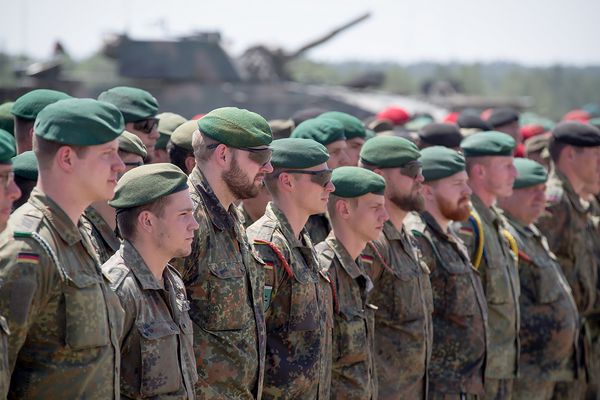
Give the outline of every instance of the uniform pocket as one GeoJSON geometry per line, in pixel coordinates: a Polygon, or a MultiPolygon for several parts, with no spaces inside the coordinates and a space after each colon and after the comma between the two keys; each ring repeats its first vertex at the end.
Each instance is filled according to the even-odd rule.
{"type": "MultiPolygon", "coordinates": [[[[397,283],[394,287],[394,299],[395,317],[398,321],[405,322],[421,319],[424,317],[424,313],[423,304],[421,298],[421,291],[418,274],[410,271],[405,273],[400,273],[396,275],[398,279],[397,283]]],[[[424,277],[429,278],[426,275],[424,277]]]]}
{"type": "Polygon", "coordinates": [[[366,315],[364,311],[354,310],[342,310],[338,316],[334,329],[335,350],[334,354],[336,358],[336,362],[345,365],[349,365],[368,360],[368,344],[367,342],[366,315]]]}
{"type": "Polygon", "coordinates": [[[221,262],[219,263],[209,263],[208,266],[210,272],[208,286],[208,303],[207,307],[204,311],[205,326],[203,328],[216,331],[239,330],[247,326],[250,320],[250,316],[251,310],[247,302],[248,296],[245,273],[240,267],[239,262],[221,262]]]}
{"type": "Polygon", "coordinates": [[[319,329],[319,312],[317,304],[316,282],[308,276],[301,275],[299,280],[296,278],[292,280],[289,323],[288,327],[290,331],[310,331],[319,329]]]}
{"type": "Polygon", "coordinates": [[[533,261],[535,265],[531,267],[536,269],[537,280],[536,285],[536,302],[539,304],[548,304],[556,302],[561,296],[563,290],[560,283],[560,278],[555,268],[560,268],[559,266],[547,265],[543,267],[538,266],[550,261],[535,258],[533,261]]]}
{"type": "Polygon", "coordinates": [[[467,317],[475,315],[478,310],[477,297],[472,282],[471,271],[459,271],[448,274],[445,290],[445,295],[448,313],[457,316],[467,317]]]}
{"type": "Polygon", "coordinates": [[[509,302],[511,297],[509,277],[507,275],[506,266],[498,266],[490,267],[488,266],[486,273],[487,274],[486,285],[486,298],[490,304],[505,304],[509,302]]]}
{"type": "Polygon", "coordinates": [[[65,341],[68,346],[75,350],[79,350],[97,347],[105,346],[109,344],[109,330],[106,303],[101,285],[98,281],[82,275],[67,282],[64,286],[63,290],[65,302],[65,320],[66,324],[65,335],[65,341]]]}
{"type": "Polygon", "coordinates": [[[142,395],[151,396],[175,392],[181,387],[181,372],[178,356],[178,347],[177,336],[180,332],[179,328],[173,323],[168,321],[153,321],[147,323],[139,324],[137,327],[141,337],[140,340],[141,352],[140,391],[142,395]]]}

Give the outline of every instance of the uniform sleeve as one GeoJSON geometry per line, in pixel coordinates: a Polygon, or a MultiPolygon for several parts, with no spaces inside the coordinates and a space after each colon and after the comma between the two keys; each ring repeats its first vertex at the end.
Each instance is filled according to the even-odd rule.
{"type": "Polygon", "coordinates": [[[272,239],[272,244],[277,248],[279,255],[271,246],[264,244],[259,244],[255,243],[254,246],[261,258],[265,263],[264,279],[265,285],[271,287],[271,298],[274,298],[278,294],[278,289],[282,286],[286,279],[289,279],[288,270],[290,268],[290,257],[289,250],[285,244],[285,241],[281,240],[275,235],[272,239]]]}
{"type": "Polygon", "coordinates": [[[11,334],[8,339],[9,370],[13,371],[17,356],[27,337],[30,326],[37,321],[40,313],[51,298],[58,295],[61,282],[56,266],[44,250],[34,243],[29,243],[29,239],[11,239],[0,246],[0,294],[0,314],[6,318],[11,334]]]}
{"type": "Polygon", "coordinates": [[[123,346],[127,343],[127,339],[134,328],[138,313],[138,306],[135,294],[132,288],[133,283],[130,277],[127,277],[119,288],[115,291],[125,312],[123,332],[120,338],[121,348],[122,353],[125,353],[127,349],[123,346]]]}
{"type": "Polygon", "coordinates": [[[368,243],[363,253],[374,260],[370,265],[370,268],[367,269],[367,273],[373,282],[376,283],[381,277],[385,268],[385,265],[389,265],[390,261],[389,250],[389,246],[382,233],[380,239],[368,243]]]}
{"type": "Polygon", "coordinates": [[[565,201],[561,201],[548,204],[546,210],[535,224],[546,237],[551,250],[558,253],[561,243],[565,242],[564,234],[567,232],[569,211],[568,206],[565,201]]]}
{"type": "Polygon", "coordinates": [[[462,241],[466,248],[470,258],[472,259],[476,249],[474,248],[476,247],[475,232],[472,223],[468,220],[463,221],[458,221],[453,223],[452,228],[454,234],[462,241]]]}

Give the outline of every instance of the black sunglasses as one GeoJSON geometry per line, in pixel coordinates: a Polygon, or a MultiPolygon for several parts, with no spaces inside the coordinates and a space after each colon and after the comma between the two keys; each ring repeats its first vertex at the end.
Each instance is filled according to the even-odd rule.
{"type": "MultiPolygon", "coordinates": [[[[235,149],[244,151],[249,153],[249,159],[261,166],[265,166],[267,164],[271,161],[272,153],[272,149],[268,147],[262,148],[239,147],[227,146],[235,149]]],[[[214,149],[223,143],[214,143],[207,145],[207,149],[214,149]]]]}
{"type": "Polygon", "coordinates": [[[159,119],[157,118],[149,118],[133,122],[135,130],[137,130],[146,134],[151,134],[154,129],[158,127],[159,119]]]}
{"type": "Polygon", "coordinates": [[[422,174],[422,163],[419,161],[411,161],[406,164],[400,167],[399,166],[400,172],[401,174],[408,177],[412,179],[414,179],[421,174],[422,174]]]}
{"type": "Polygon", "coordinates": [[[283,173],[296,174],[303,174],[311,176],[311,181],[323,187],[327,186],[327,185],[331,180],[333,169],[327,169],[323,170],[314,171],[302,170],[285,170],[277,172],[276,177],[283,173]]]}

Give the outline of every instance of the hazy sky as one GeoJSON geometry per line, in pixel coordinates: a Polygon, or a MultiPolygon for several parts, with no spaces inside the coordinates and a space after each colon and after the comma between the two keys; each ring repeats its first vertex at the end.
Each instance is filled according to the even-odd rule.
{"type": "Polygon", "coordinates": [[[196,1],[174,0],[163,1],[121,0],[4,0],[0,17],[0,51],[12,53],[23,52],[42,58],[49,56],[54,40],[60,40],[73,57],[81,58],[90,55],[100,47],[105,34],[127,32],[134,38],[174,38],[197,31],[218,30],[222,32],[225,47],[236,55],[252,44],[263,43],[280,46],[291,50],[366,11],[372,11],[372,17],[353,29],[342,34],[309,54],[311,58],[322,60],[348,60],[413,62],[422,60],[443,61],[483,61],[506,60],[532,65],[544,65],[555,63],[578,65],[600,64],[600,1],[596,0],[380,0],[368,1],[346,0],[230,0],[196,1]]]}

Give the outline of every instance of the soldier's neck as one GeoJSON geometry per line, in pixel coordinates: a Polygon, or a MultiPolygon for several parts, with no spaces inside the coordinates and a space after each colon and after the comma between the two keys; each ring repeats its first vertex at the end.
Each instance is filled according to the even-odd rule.
{"type": "Polygon", "coordinates": [[[306,224],[310,215],[305,211],[296,206],[295,204],[290,201],[282,201],[279,199],[273,198],[273,202],[277,208],[279,208],[286,218],[291,228],[295,238],[300,238],[300,233],[306,224]]]}
{"type": "Polygon", "coordinates": [[[353,227],[347,225],[342,222],[338,223],[332,220],[333,230],[336,240],[340,242],[354,261],[359,256],[366,246],[367,242],[359,237],[356,233],[352,228],[353,227]]]}
{"type": "Polygon", "coordinates": [[[62,179],[55,179],[49,177],[45,177],[38,180],[36,187],[45,195],[53,200],[65,213],[73,223],[77,227],[80,218],[86,208],[93,202],[80,194],[78,189],[70,186],[69,184],[62,179]]]}
{"type": "Polygon", "coordinates": [[[468,184],[472,190],[473,194],[475,194],[488,209],[497,202],[497,197],[493,194],[486,190],[480,182],[473,181],[468,184]]]}
{"type": "Polygon", "coordinates": [[[138,237],[130,240],[131,243],[135,248],[144,261],[144,262],[158,282],[162,282],[162,276],[167,264],[172,257],[165,256],[158,249],[159,247],[153,241],[143,237],[138,237]]]}
{"type": "Polygon", "coordinates": [[[580,179],[575,171],[571,168],[569,164],[561,159],[557,164],[556,167],[567,179],[573,190],[578,196],[583,197],[585,196],[585,189],[584,191],[585,186],[584,182],[580,179]]]}
{"type": "Polygon", "coordinates": [[[237,200],[231,192],[222,178],[219,169],[209,167],[201,170],[206,180],[210,186],[213,192],[225,210],[228,210],[231,205],[237,200]]]}
{"type": "Polygon", "coordinates": [[[400,208],[394,204],[387,198],[386,199],[385,206],[389,216],[389,219],[393,226],[398,230],[402,229],[403,222],[408,212],[400,208]]]}
{"type": "Polygon", "coordinates": [[[426,210],[434,219],[444,233],[448,233],[448,227],[451,221],[444,217],[440,211],[438,206],[437,205],[427,204],[426,206],[426,210]]]}
{"type": "Polygon", "coordinates": [[[105,201],[98,201],[100,202],[95,202],[91,205],[102,218],[108,225],[114,231],[116,227],[116,210],[112,207],[105,201]]]}

